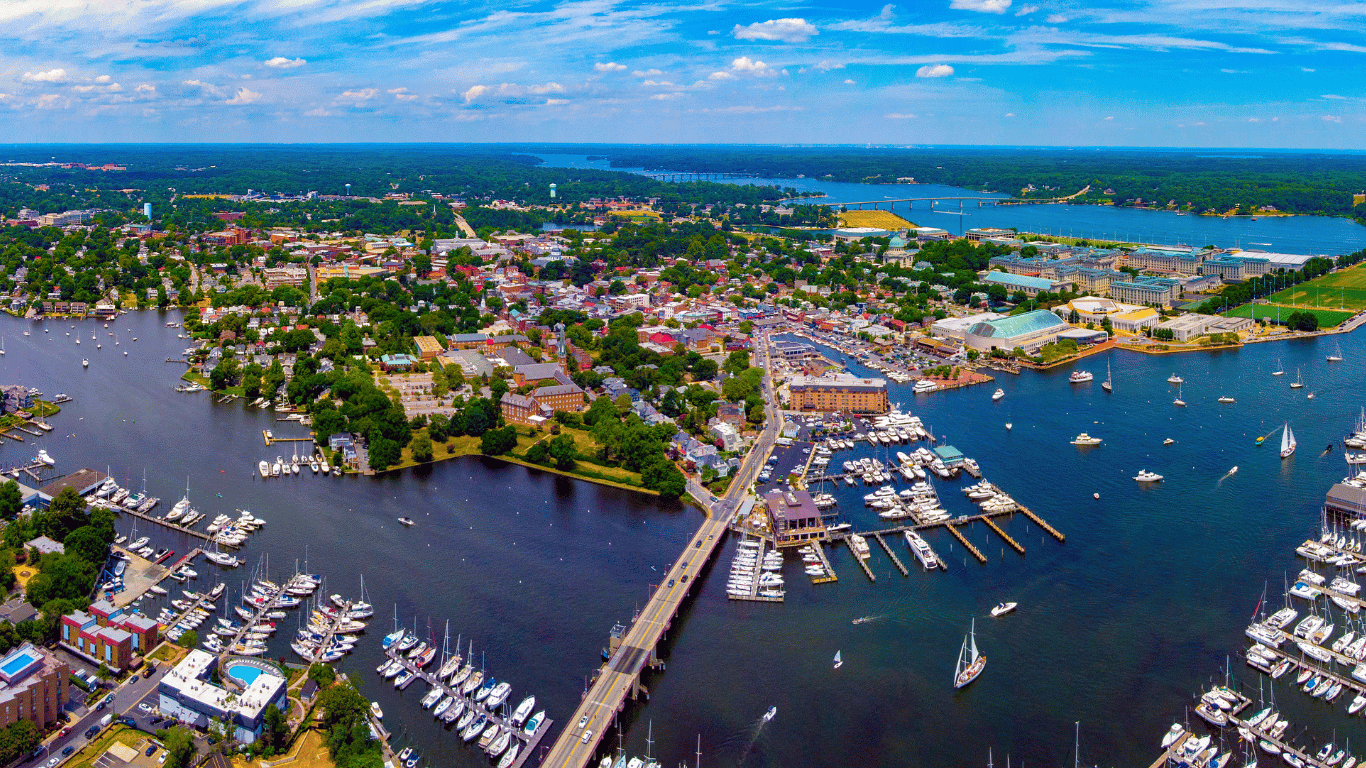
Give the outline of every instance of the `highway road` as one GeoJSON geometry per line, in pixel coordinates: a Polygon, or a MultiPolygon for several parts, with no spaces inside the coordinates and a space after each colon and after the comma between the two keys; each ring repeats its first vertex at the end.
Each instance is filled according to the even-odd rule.
{"type": "Polygon", "coordinates": [[[664,577],[644,609],[627,632],[618,650],[600,672],[598,677],[540,764],[557,768],[583,768],[593,759],[603,735],[609,728],[643,666],[647,663],[700,570],[723,540],[729,523],[766,459],[781,428],[781,415],[774,405],[773,391],[767,364],[767,339],[764,335],[755,351],[755,364],[765,368],[764,386],[766,405],[765,426],[724,495],[718,498],[694,480],[689,480],[688,491],[702,505],[707,517],[664,577]]]}

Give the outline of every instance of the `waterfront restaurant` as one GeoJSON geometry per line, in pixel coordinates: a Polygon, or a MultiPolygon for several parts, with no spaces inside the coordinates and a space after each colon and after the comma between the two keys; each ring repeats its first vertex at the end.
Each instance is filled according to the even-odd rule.
{"type": "Polygon", "coordinates": [[[827,537],[827,532],[820,513],[807,491],[783,491],[774,488],[766,494],[765,501],[776,547],[796,546],[815,541],[824,541],[827,537]]]}

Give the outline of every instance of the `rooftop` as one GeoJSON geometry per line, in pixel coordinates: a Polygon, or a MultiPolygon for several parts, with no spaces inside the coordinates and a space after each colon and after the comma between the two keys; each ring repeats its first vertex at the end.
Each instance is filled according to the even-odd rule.
{"type": "Polygon", "coordinates": [[[1042,331],[1068,328],[1068,324],[1059,318],[1051,310],[1039,309],[1017,315],[981,322],[969,329],[969,333],[983,338],[1009,338],[1042,331]]]}

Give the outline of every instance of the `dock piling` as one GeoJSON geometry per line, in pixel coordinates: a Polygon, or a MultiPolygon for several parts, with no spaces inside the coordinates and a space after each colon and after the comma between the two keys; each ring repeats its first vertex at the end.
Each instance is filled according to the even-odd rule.
{"type": "Polygon", "coordinates": [[[967,550],[983,564],[987,562],[986,556],[981,553],[974,545],[970,543],[958,529],[951,524],[946,522],[944,525],[967,550]]]}
{"type": "Polygon", "coordinates": [[[899,559],[892,549],[885,541],[881,534],[873,534],[873,536],[882,547],[893,563],[903,576],[909,576],[908,570],[899,559]]]}

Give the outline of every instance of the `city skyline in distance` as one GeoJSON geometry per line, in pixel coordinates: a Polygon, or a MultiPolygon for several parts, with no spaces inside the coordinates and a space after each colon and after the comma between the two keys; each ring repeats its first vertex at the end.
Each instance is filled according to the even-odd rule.
{"type": "Polygon", "coordinates": [[[1366,146],[1366,97],[1355,75],[1366,58],[1366,5],[1329,2],[1293,4],[1279,0],[1223,5],[1203,0],[1155,0],[1127,6],[1042,0],[940,0],[902,4],[863,2],[843,6],[709,3],[684,7],[611,0],[515,3],[426,3],[413,0],[299,0],[285,7],[260,0],[117,0],[90,6],[76,0],[0,5],[7,43],[0,71],[0,108],[9,111],[0,142],[533,142],[1080,146],[1357,149],[1366,146]]]}

